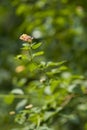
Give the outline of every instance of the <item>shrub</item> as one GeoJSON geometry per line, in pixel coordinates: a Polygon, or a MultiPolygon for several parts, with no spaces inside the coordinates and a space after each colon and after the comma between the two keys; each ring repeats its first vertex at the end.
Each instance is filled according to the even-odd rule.
{"type": "MultiPolygon", "coordinates": [[[[80,130],[82,126],[83,128],[83,123],[81,121],[82,118],[86,119],[87,118],[84,114],[86,110],[86,103],[84,103],[84,102],[86,98],[86,82],[83,76],[72,74],[72,73],[66,65],[66,61],[55,62],[49,61],[45,61],[47,60],[42,58],[44,57],[42,55],[45,53],[39,49],[42,43],[41,42],[37,43],[37,42],[34,43],[32,37],[27,35],[28,34],[24,34],[19,38],[25,42],[26,43],[23,43],[21,50],[21,54],[17,55],[16,58],[17,62],[17,66],[15,70],[17,75],[18,76],[13,79],[16,79],[14,83],[17,87],[12,90],[10,96],[11,103],[12,103],[14,99],[18,98],[16,101],[15,113],[14,111],[10,112],[11,116],[12,115],[16,114],[15,119],[15,121],[21,125],[21,130],[55,130],[67,130],[71,129],[72,130],[76,128],[80,130]]],[[[17,130],[20,128],[16,128],[12,130],[17,130]]]]}

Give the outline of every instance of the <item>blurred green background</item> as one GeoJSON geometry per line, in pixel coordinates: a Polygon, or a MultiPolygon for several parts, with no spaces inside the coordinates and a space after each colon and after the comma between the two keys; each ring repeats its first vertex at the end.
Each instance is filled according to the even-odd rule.
{"type": "MultiPolygon", "coordinates": [[[[7,94],[15,87],[14,82],[17,75],[15,72],[16,63],[14,57],[18,54],[20,53],[21,41],[20,42],[19,37],[22,33],[26,33],[32,36],[37,40],[35,41],[42,41],[43,45],[42,44],[42,48],[45,52],[43,59],[55,61],[60,61],[65,60],[67,61],[67,65],[72,71],[72,73],[81,74],[87,76],[87,0],[1,0],[0,3],[0,94],[2,95],[7,94]]],[[[14,105],[10,105],[9,101],[7,105],[3,99],[3,96],[0,96],[0,128],[1,130],[5,130],[5,129],[9,130],[18,124],[13,123],[13,117],[10,117],[8,113],[11,109],[12,111],[14,107],[14,105]]],[[[83,115],[82,119],[83,123],[87,121],[83,115]]],[[[87,128],[87,123],[84,127],[84,130],[86,130],[87,128]]],[[[87,111],[84,113],[87,114],[87,111]]],[[[80,129],[83,130],[83,128],[80,129]]]]}

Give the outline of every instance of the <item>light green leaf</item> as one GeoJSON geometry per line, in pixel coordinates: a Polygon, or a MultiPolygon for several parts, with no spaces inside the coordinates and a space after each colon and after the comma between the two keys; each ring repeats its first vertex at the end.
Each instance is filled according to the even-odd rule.
{"type": "Polygon", "coordinates": [[[36,49],[40,47],[42,43],[40,42],[41,43],[33,44],[32,45],[32,49],[36,49]]]}
{"type": "Polygon", "coordinates": [[[43,55],[45,53],[42,51],[38,52],[33,54],[33,58],[37,56],[43,55]]]}
{"type": "Polygon", "coordinates": [[[25,50],[29,50],[30,49],[30,45],[27,43],[23,43],[23,47],[20,49],[25,50]]]}
{"type": "Polygon", "coordinates": [[[31,72],[36,70],[38,67],[38,65],[34,63],[30,63],[32,64],[29,64],[29,69],[31,72]]]}
{"type": "Polygon", "coordinates": [[[20,94],[20,95],[24,94],[23,90],[18,88],[14,89],[11,91],[11,93],[16,94],[20,94]]]}
{"type": "Polygon", "coordinates": [[[61,66],[59,69],[59,71],[64,71],[68,69],[66,66],[61,66]]]}
{"type": "Polygon", "coordinates": [[[61,65],[67,61],[55,62],[51,62],[51,61],[47,63],[47,67],[53,66],[57,66],[61,65]]]}
{"type": "Polygon", "coordinates": [[[51,76],[55,74],[60,73],[60,70],[57,68],[55,69],[50,70],[52,71],[46,72],[47,75],[51,76]]]}
{"type": "Polygon", "coordinates": [[[14,58],[17,59],[22,59],[22,55],[20,55],[22,54],[18,55],[14,58]]]}
{"type": "Polygon", "coordinates": [[[5,96],[4,100],[7,104],[11,104],[14,100],[14,98],[15,98],[13,94],[8,94],[10,95],[5,96]]]}

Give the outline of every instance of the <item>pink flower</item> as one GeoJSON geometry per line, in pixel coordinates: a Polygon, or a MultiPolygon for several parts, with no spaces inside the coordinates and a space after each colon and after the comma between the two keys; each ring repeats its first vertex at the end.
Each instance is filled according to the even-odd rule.
{"type": "Polygon", "coordinates": [[[31,43],[33,39],[34,38],[26,34],[22,34],[19,39],[23,41],[31,43]]]}

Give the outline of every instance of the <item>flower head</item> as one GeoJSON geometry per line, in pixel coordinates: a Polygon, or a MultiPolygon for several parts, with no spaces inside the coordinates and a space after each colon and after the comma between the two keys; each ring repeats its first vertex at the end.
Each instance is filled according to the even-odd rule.
{"type": "Polygon", "coordinates": [[[25,67],[22,65],[18,66],[17,66],[15,70],[17,72],[15,73],[19,73],[25,70],[25,67]]]}
{"type": "Polygon", "coordinates": [[[22,34],[19,38],[20,40],[31,43],[33,39],[34,38],[26,34],[22,34]]]}

